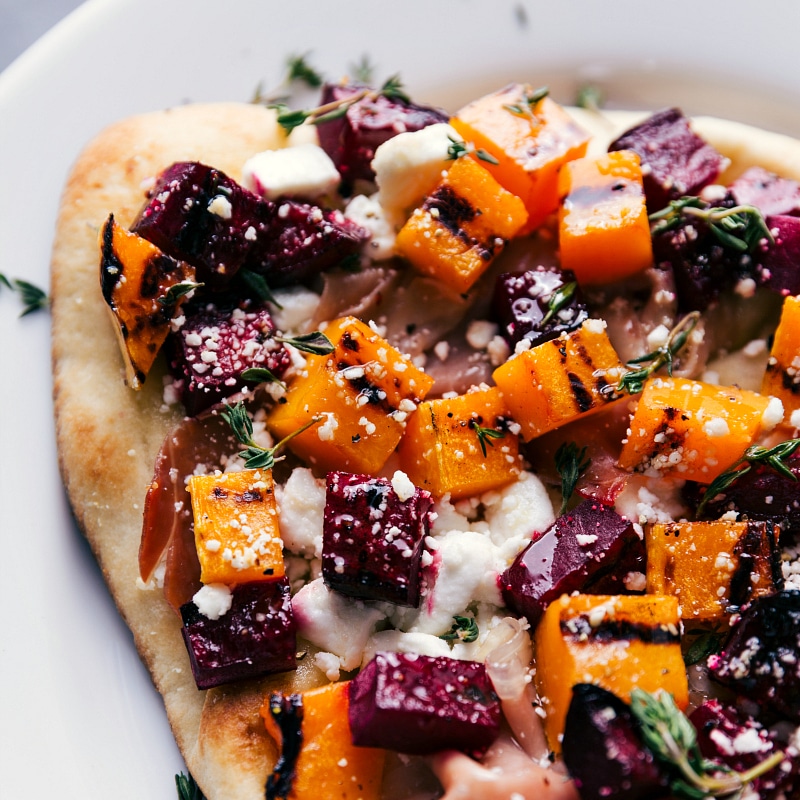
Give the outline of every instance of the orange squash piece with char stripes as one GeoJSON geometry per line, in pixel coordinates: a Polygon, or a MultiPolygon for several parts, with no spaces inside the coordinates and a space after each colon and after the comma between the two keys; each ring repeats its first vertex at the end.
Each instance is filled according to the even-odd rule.
{"type": "Polygon", "coordinates": [[[800,409],[800,296],[787,296],[784,301],[779,324],[776,331],[761,389],[762,394],[775,396],[783,402],[787,424],[791,418],[792,413],[800,409]]]}
{"type": "Polygon", "coordinates": [[[456,397],[422,402],[409,421],[398,451],[401,466],[414,484],[429,491],[436,498],[449,492],[453,499],[476,495],[489,490],[500,488],[512,482],[520,475],[519,438],[508,429],[510,421],[499,390],[493,387],[456,397]]]}
{"type": "Polygon", "coordinates": [[[474,143],[476,148],[485,150],[498,161],[498,165],[486,164],[487,169],[505,189],[522,199],[529,214],[526,230],[532,230],[540,226],[549,214],[555,212],[558,206],[558,171],[567,162],[585,155],[590,136],[582,130],[563,108],[548,97],[539,99],[530,86],[515,83],[475,101],[458,111],[450,123],[466,141],[474,143]]]}
{"type": "Polygon", "coordinates": [[[271,470],[243,470],[238,472],[191,476],[188,483],[194,519],[195,543],[201,567],[200,579],[204,584],[219,583],[229,585],[262,580],[275,580],[284,576],[283,546],[278,526],[278,513],[271,470]]]}
{"type": "Polygon", "coordinates": [[[397,252],[407,258],[419,272],[438,279],[457,292],[466,292],[488,268],[493,259],[502,251],[507,240],[513,238],[525,224],[528,216],[522,201],[501,187],[483,166],[469,158],[461,157],[453,164],[440,183],[426,199],[422,207],[415,210],[398,234],[396,241],[397,252]]]}
{"type": "Polygon", "coordinates": [[[653,476],[668,475],[707,484],[735,463],[761,432],[772,430],[782,419],[781,402],[751,391],[677,378],[653,378],[647,382],[630,423],[630,432],[623,445],[619,461],[621,468],[640,471],[653,476]]]}
{"type": "MultiPolygon", "coordinates": [[[[321,800],[325,798],[340,800],[379,800],[386,750],[353,745],[348,716],[350,681],[341,681],[302,693],[301,747],[296,763],[290,792],[284,796],[289,800],[321,800]]],[[[275,707],[267,697],[260,712],[265,722],[267,732],[280,748],[282,740],[281,730],[275,718],[275,707]]]]}
{"type": "Polygon", "coordinates": [[[503,394],[504,402],[514,420],[520,424],[523,438],[528,441],[587,414],[593,413],[623,398],[615,389],[625,370],[607,336],[604,322],[597,320],[587,320],[580,328],[517,354],[494,371],[493,378],[503,394]]]}
{"type": "Polygon", "coordinates": [[[559,194],[562,200],[559,210],[559,248],[562,268],[572,271],[580,284],[602,284],[625,279],[649,267],[653,260],[652,240],[645,200],[640,159],[634,151],[622,150],[596,158],[580,158],[565,164],[559,175],[559,194]]]}
{"type": "Polygon", "coordinates": [[[367,325],[352,316],[333,321],[324,331],[334,346],[334,352],[327,356],[308,355],[306,369],[291,383],[286,394],[271,410],[266,425],[276,438],[283,439],[316,417],[321,421],[292,439],[287,447],[321,472],[335,469],[376,475],[394,450],[404,433],[408,416],[414,412],[433,384],[433,379],[415,366],[410,359],[400,353],[367,325]]]}
{"type": "Polygon", "coordinates": [[[688,706],[688,684],[680,643],[678,601],[673,596],[629,595],[564,595],[549,605],[535,632],[536,684],[546,714],[545,730],[550,747],[558,754],[574,685],[585,682],[598,685],[628,701],[633,687],[652,692],[663,689],[672,694],[679,708],[684,709],[688,706]]]}

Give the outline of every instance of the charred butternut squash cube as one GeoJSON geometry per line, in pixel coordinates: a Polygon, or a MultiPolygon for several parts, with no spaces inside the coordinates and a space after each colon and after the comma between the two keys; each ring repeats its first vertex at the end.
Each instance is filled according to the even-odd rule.
{"type": "Polygon", "coordinates": [[[723,620],[733,611],[756,597],[774,594],[782,581],[778,544],[779,528],[770,522],[743,521],[739,522],[719,520],[708,522],[680,522],[655,524],[646,532],[647,564],[647,594],[674,595],[679,601],[681,618],[707,623],[715,623],[723,620]]]}
{"type": "Polygon", "coordinates": [[[513,238],[527,221],[527,213],[521,200],[502,188],[485,168],[469,158],[462,157],[456,161],[433,192],[426,199],[422,207],[415,210],[398,234],[396,241],[397,252],[407,258],[419,272],[436,278],[457,292],[466,292],[488,268],[491,262],[503,249],[507,240],[513,238]]]}
{"type": "Polygon", "coordinates": [[[566,163],[559,174],[558,186],[561,203],[559,210],[559,248],[562,268],[573,271],[580,284],[603,284],[627,278],[647,268],[653,261],[653,251],[639,156],[632,151],[622,150],[597,158],[585,157],[566,163]]]}
{"type": "Polygon", "coordinates": [[[763,394],[775,396],[783,402],[787,421],[791,419],[793,412],[800,410],[800,296],[787,296],[784,301],[779,324],[775,333],[769,360],[762,384],[761,390],[763,394]]]}
{"type": "Polygon", "coordinates": [[[517,354],[495,370],[492,376],[503,395],[505,404],[514,420],[520,424],[523,438],[527,441],[574,420],[580,416],[595,412],[623,398],[616,391],[616,386],[625,370],[607,336],[604,321],[589,319],[576,330],[517,354]]]}
{"type": "Polygon", "coordinates": [[[518,436],[509,429],[510,421],[499,390],[493,387],[468,393],[457,397],[423,402],[409,420],[398,451],[401,465],[414,484],[426,489],[437,498],[449,493],[454,500],[507,485],[518,477],[521,467],[518,436]]]}
{"type": "Polygon", "coordinates": [[[334,345],[334,352],[328,356],[308,356],[306,370],[291,383],[281,403],[276,404],[267,419],[268,429],[281,440],[317,416],[322,421],[291,440],[289,448],[321,471],[342,470],[375,475],[385,463],[401,439],[409,416],[426,395],[434,381],[368,326],[352,316],[333,321],[324,331],[334,345]]]}
{"type": "Polygon", "coordinates": [[[194,281],[195,271],[192,266],[172,258],[145,239],[122,228],[111,214],[103,227],[100,236],[101,261],[100,265],[102,293],[111,312],[125,365],[127,383],[134,389],[141,388],[170,330],[170,321],[176,314],[185,297],[180,295],[173,300],[169,294],[171,288],[181,283],[194,281]]]}
{"type": "Polygon", "coordinates": [[[545,730],[550,747],[558,753],[574,684],[583,683],[598,685],[627,701],[634,686],[653,693],[662,688],[673,695],[679,708],[684,709],[688,703],[688,685],[680,644],[678,602],[675,597],[639,595],[564,595],[549,606],[535,632],[536,682],[546,715],[545,730]]]}
{"type": "Polygon", "coordinates": [[[204,584],[217,583],[232,585],[261,580],[275,580],[284,576],[283,546],[278,527],[278,514],[271,470],[244,470],[239,472],[192,476],[188,483],[194,518],[195,543],[201,567],[201,580],[204,584]]]}
{"type": "Polygon", "coordinates": [[[667,475],[707,484],[736,462],[762,431],[769,431],[782,420],[782,407],[779,401],[750,391],[677,378],[654,378],[647,382],[630,423],[630,432],[618,460],[621,467],[654,476],[667,475]]]}
{"type": "Polygon", "coordinates": [[[578,126],[563,108],[548,97],[537,99],[539,94],[526,85],[512,84],[499,91],[474,101],[457,112],[451,123],[464,139],[487,151],[498,161],[497,165],[487,164],[487,168],[504,188],[522,199],[529,214],[526,230],[537,229],[558,206],[558,171],[567,162],[585,155],[590,136],[578,126]]]}
{"type": "Polygon", "coordinates": [[[290,800],[316,800],[320,798],[336,798],[340,800],[378,800],[381,795],[381,784],[386,750],[353,745],[349,719],[349,681],[342,681],[302,692],[302,721],[292,722],[281,727],[281,714],[293,713],[297,719],[297,710],[290,707],[294,699],[277,694],[265,699],[260,712],[265,721],[267,732],[280,749],[283,736],[282,730],[290,731],[296,724],[302,732],[302,745],[297,760],[290,792],[285,796],[290,800]]]}

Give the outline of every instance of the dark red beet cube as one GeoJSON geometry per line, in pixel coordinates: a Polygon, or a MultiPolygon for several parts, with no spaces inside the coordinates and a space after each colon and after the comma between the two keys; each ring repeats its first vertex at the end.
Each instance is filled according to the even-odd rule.
{"type": "Polygon", "coordinates": [[[764,216],[783,215],[800,216],[800,182],[781,177],[760,167],[752,167],[735,180],[728,188],[737,205],[752,205],[759,209],[764,216]]]}
{"type": "Polygon", "coordinates": [[[531,347],[557,337],[562,333],[577,329],[588,317],[586,303],[577,284],[568,301],[560,305],[560,310],[552,314],[547,322],[543,323],[550,311],[549,305],[555,293],[576,280],[574,274],[556,267],[539,266],[521,273],[506,273],[499,276],[496,282],[493,300],[494,317],[500,325],[502,334],[512,348],[523,339],[530,339],[531,347]]]}
{"type": "Polygon", "coordinates": [[[189,602],[180,608],[183,624],[182,634],[189,653],[194,678],[199,689],[205,689],[241,679],[253,678],[294,669],[296,665],[296,627],[292,614],[288,579],[276,581],[260,581],[239,585],[232,590],[233,602],[231,609],[217,620],[209,619],[200,612],[194,602],[189,602]]]}
{"type": "Polygon", "coordinates": [[[708,663],[712,676],[721,683],[749,699],[798,724],[800,720],[800,591],[788,590],[769,596],[757,598],[744,610],[719,655],[709,656],[708,663]]]}
{"type": "Polygon", "coordinates": [[[205,303],[186,305],[186,322],[171,335],[169,343],[171,372],[179,382],[182,400],[189,414],[194,415],[242,389],[246,385],[241,376],[245,370],[258,367],[270,370],[276,377],[280,377],[290,365],[291,358],[285,346],[273,338],[274,324],[267,308],[244,303],[231,307],[205,303]]]}
{"type": "MultiPolygon", "coordinates": [[[[350,105],[345,114],[339,118],[316,124],[320,144],[332,160],[342,177],[343,188],[348,191],[357,179],[375,180],[371,164],[375,151],[381,144],[399,133],[420,130],[432,124],[449,122],[449,116],[444,112],[433,108],[406,102],[401,99],[380,96],[373,98],[364,98],[350,105]]],[[[323,88],[321,102],[323,104],[354,96],[368,87],[353,83],[345,85],[326,84],[323,88]]]]}
{"type": "Polygon", "coordinates": [[[687,119],[678,108],[660,110],[638,125],[624,133],[608,146],[609,151],[628,149],[639,154],[644,171],[644,185],[648,211],[652,213],[666,207],[669,201],[685,195],[697,195],[702,188],[715,180],[726,165],[726,159],[692,130],[687,119]]]}
{"type": "Polygon", "coordinates": [[[162,173],[155,186],[148,194],[148,201],[138,214],[131,230],[154,244],[172,257],[184,260],[196,267],[198,281],[214,287],[225,286],[245,263],[258,238],[264,236],[271,209],[269,205],[218,170],[196,162],[180,162],[174,164],[162,173]]]}
{"type": "Polygon", "coordinates": [[[669,795],[669,780],[650,749],[644,744],[639,725],[627,703],[607,690],[593,684],[577,684],[572,688],[573,693],[566,720],[562,749],[565,764],[576,785],[582,800],[600,800],[605,797],[620,800],[634,800],[663,797],[669,795]]]}
{"type": "MultiPolygon", "coordinates": [[[[563,594],[575,591],[592,593],[592,582],[599,582],[606,574],[619,570],[619,559],[627,547],[644,551],[644,545],[630,522],[609,507],[592,500],[585,500],[572,511],[559,517],[551,528],[525,548],[500,578],[500,584],[506,606],[527,618],[532,627],[536,625],[549,603],[563,594]]],[[[621,582],[625,575],[620,570],[618,574],[621,582]]]]}
{"type": "Polygon", "coordinates": [[[284,199],[273,205],[274,211],[248,258],[246,267],[263,275],[270,286],[283,286],[304,281],[353,258],[358,257],[361,246],[369,237],[368,231],[345,217],[338,210],[325,210],[313,205],[284,199]]]}
{"type": "Polygon", "coordinates": [[[323,531],[322,574],[325,582],[330,588],[350,596],[414,607],[419,606],[422,565],[425,538],[429,532],[432,501],[430,494],[417,488],[411,498],[401,501],[389,480],[363,475],[332,471],[327,477],[327,489],[323,531]]]}
{"type": "Polygon", "coordinates": [[[800,293],[800,217],[784,215],[768,216],[766,222],[774,241],[762,243],[761,251],[753,256],[758,262],[758,279],[760,284],[784,295],[794,295],[800,293]]]}
{"type": "Polygon", "coordinates": [[[353,743],[358,746],[379,747],[405,753],[423,755],[446,749],[457,749],[479,758],[499,735],[500,705],[483,663],[445,658],[388,653],[377,654],[351,682],[349,690],[349,720],[353,743]]]}

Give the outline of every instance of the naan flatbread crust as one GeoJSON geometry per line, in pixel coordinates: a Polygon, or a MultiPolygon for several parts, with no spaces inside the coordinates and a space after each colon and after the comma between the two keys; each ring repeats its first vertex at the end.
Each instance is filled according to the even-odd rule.
{"type": "MultiPolygon", "coordinates": [[[[97,233],[111,211],[122,226],[129,227],[144,200],[146,184],[176,160],[198,160],[219,168],[238,181],[246,158],[262,150],[285,146],[286,140],[271,111],[250,104],[189,105],[129,119],[106,129],[80,154],[64,191],[52,259],[52,351],[57,439],[61,471],[77,521],[90,542],[116,604],[133,633],[136,645],[162,696],[173,732],[190,770],[210,800],[261,800],[276,751],[257,712],[265,695],[272,689],[300,690],[325,680],[305,659],[297,673],[200,692],[196,689],[180,632],[180,621],[158,591],[139,588],[137,560],[145,492],[152,477],[155,458],[167,432],[179,421],[174,412],[163,408],[161,376],[151,373],[142,391],[134,392],[124,384],[124,368],[112,325],[100,290],[97,233]]],[[[693,127],[733,161],[724,180],[728,181],[754,163],[786,176],[800,179],[800,144],[794,139],[711,118],[698,118],[693,127]]],[[[630,112],[611,112],[601,115],[575,110],[577,119],[598,138],[592,147],[604,152],[606,142],[644,115],[630,112]]]]}

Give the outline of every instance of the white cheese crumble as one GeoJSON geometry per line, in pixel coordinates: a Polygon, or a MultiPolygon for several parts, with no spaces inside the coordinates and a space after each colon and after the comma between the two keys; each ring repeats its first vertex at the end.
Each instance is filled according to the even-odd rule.
{"type": "Polygon", "coordinates": [[[232,596],[230,588],[227,585],[219,583],[213,583],[202,586],[200,590],[193,596],[193,601],[199,612],[211,620],[217,620],[228,612],[232,605],[232,596]]]}
{"type": "Polygon", "coordinates": [[[270,312],[277,329],[286,334],[294,335],[305,332],[308,321],[314,316],[320,301],[320,295],[302,286],[274,289],[273,295],[279,307],[273,304],[270,305],[270,312]]]}
{"type": "Polygon", "coordinates": [[[283,486],[276,486],[276,498],[279,514],[279,526],[285,547],[294,554],[321,557],[323,532],[323,520],[326,495],[325,480],[314,478],[311,469],[295,468],[283,486]]]}
{"type": "Polygon", "coordinates": [[[401,502],[405,502],[415,495],[416,487],[404,472],[397,470],[390,481],[394,490],[401,502]]]}
{"type": "Polygon", "coordinates": [[[223,219],[228,220],[232,218],[232,206],[228,198],[223,195],[217,195],[209,202],[208,209],[209,212],[223,219]]]}
{"type": "Polygon", "coordinates": [[[782,422],[784,415],[783,405],[781,400],[775,397],[770,397],[769,402],[762,416],[762,430],[767,432],[773,430],[776,426],[782,422]]]}
{"type": "Polygon", "coordinates": [[[281,197],[294,196],[310,199],[314,199],[332,192],[336,189],[341,179],[333,162],[324,150],[316,144],[305,143],[293,147],[264,151],[253,156],[244,164],[242,184],[248,189],[268,200],[275,200],[281,197]]]}
{"type": "Polygon", "coordinates": [[[344,211],[344,216],[367,230],[371,236],[364,246],[364,252],[371,259],[375,261],[384,261],[393,257],[396,238],[396,227],[399,227],[402,221],[395,218],[395,216],[381,206],[377,196],[356,195],[349,201],[344,211]]]}

